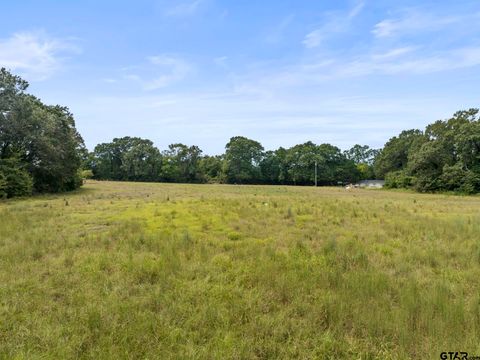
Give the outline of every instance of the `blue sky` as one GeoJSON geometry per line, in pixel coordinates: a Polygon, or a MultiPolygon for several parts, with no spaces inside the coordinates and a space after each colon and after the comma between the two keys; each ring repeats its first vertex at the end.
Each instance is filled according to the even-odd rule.
{"type": "Polygon", "coordinates": [[[53,1],[8,1],[2,4],[2,25],[0,29],[0,63],[31,82],[30,91],[47,103],[67,105],[75,115],[77,126],[90,150],[98,143],[126,135],[150,138],[161,150],[176,142],[199,145],[207,154],[221,153],[230,136],[242,135],[258,140],[268,149],[284,147],[311,140],[317,143],[328,142],[345,149],[356,143],[379,147],[403,129],[420,128],[435,120],[449,117],[455,110],[479,106],[480,54],[480,1],[425,1],[361,0],[341,1],[279,0],[247,1],[221,0],[53,1]]]}

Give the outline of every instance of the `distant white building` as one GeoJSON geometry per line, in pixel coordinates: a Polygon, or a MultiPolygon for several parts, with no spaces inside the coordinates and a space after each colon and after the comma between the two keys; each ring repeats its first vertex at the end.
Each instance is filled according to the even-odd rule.
{"type": "Polygon", "coordinates": [[[383,180],[363,180],[359,182],[356,185],[361,188],[383,188],[385,184],[385,181],[383,180]]]}

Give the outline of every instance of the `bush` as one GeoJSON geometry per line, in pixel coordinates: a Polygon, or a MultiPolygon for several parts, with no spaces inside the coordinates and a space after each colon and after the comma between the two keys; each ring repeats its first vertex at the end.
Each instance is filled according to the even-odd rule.
{"type": "Polygon", "coordinates": [[[460,188],[460,191],[467,194],[474,194],[480,192],[480,174],[472,171],[467,171],[464,179],[463,183],[460,188]]]}
{"type": "Polygon", "coordinates": [[[465,170],[460,163],[458,163],[451,166],[445,165],[443,169],[443,172],[439,180],[439,185],[442,190],[453,191],[458,191],[462,193],[471,194],[476,193],[480,191],[480,174],[477,173],[471,170],[465,170]]]}
{"type": "Polygon", "coordinates": [[[63,191],[71,191],[75,190],[79,188],[83,185],[83,178],[80,169],[77,173],[72,176],[65,182],[64,189],[63,191]]]}
{"type": "Polygon", "coordinates": [[[21,163],[15,158],[6,159],[0,160],[0,196],[11,198],[11,197],[32,195],[33,183],[32,178],[21,163]]]}
{"type": "Polygon", "coordinates": [[[94,175],[92,170],[84,170],[82,171],[81,172],[81,178],[85,180],[92,179],[94,175]]]}
{"type": "Polygon", "coordinates": [[[7,181],[3,173],[0,173],[0,198],[4,198],[7,196],[6,189],[7,185],[7,181]]]}
{"type": "Polygon", "coordinates": [[[463,184],[466,178],[466,171],[461,167],[463,166],[459,163],[451,166],[447,165],[444,166],[442,174],[439,180],[440,185],[442,190],[455,191],[459,189],[463,184]]]}
{"type": "Polygon", "coordinates": [[[388,188],[411,188],[415,181],[415,178],[406,174],[405,171],[393,171],[395,172],[390,172],[386,174],[385,179],[385,187],[388,188]]]}

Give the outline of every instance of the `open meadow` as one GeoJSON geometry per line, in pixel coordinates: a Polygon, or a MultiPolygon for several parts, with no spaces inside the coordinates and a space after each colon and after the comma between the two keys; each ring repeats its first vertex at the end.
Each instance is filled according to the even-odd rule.
{"type": "Polygon", "coordinates": [[[480,197],[414,194],[407,192],[334,188],[100,182],[90,181],[80,190],[68,194],[39,196],[0,202],[0,359],[127,358],[162,359],[283,359],[287,358],[354,359],[439,359],[441,351],[464,351],[480,356],[480,197]]]}

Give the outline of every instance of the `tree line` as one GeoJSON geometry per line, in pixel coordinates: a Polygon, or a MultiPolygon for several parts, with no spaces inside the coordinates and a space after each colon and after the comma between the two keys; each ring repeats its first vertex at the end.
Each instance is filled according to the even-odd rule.
{"type": "Polygon", "coordinates": [[[421,192],[450,191],[466,193],[480,193],[480,116],[478,108],[455,113],[452,118],[428,125],[424,131],[416,129],[405,131],[389,140],[382,149],[372,149],[366,145],[355,145],[351,149],[344,151],[330,144],[316,144],[310,141],[292,147],[266,151],[260,142],[241,136],[232,137],[226,145],[224,154],[214,156],[204,155],[200,147],[176,143],[161,151],[149,140],[136,137],[115,138],[111,142],[98,144],[91,153],[86,149],[82,138],[76,129],[73,116],[66,107],[45,105],[36,97],[27,93],[28,82],[2,68],[0,72],[0,198],[29,195],[33,193],[69,191],[78,188],[85,177],[101,180],[200,183],[257,184],[312,185],[315,181],[315,167],[318,173],[318,185],[336,185],[356,182],[363,179],[385,179],[387,188],[411,188],[421,192]]]}
{"type": "Polygon", "coordinates": [[[316,162],[319,185],[334,185],[356,181],[362,178],[373,176],[373,160],[376,152],[367,146],[357,145],[344,153],[338,148],[329,144],[316,145],[312,141],[286,149],[281,147],[273,151],[265,151],[263,146],[257,141],[240,136],[235,136],[225,145],[225,154],[214,156],[204,155],[198,146],[189,146],[177,143],[169,145],[167,150],[161,151],[153,145],[152,141],[135,137],[114,138],[112,142],[99,144],[88,156],[85,165],[91,172],[90,176],[99,180],[148,181],[194,183],[266,184],[311,185],[315,182],[314,174],[316,162]]]}
{"type": "Polygon", "coordinates": [[[286,149],[282,147],[272,151],[265,151],[260,142],[240,136],[232,137],[225,147],[225,153],[217,156],[203,156],[200,147],[174,143],[161,153],[149,140],[127,137],[116,139],[109,143],[100,144],[88,156],[88,167],[92,172],[92,176],[97,179],[199,183],[212,182],[242,184],[314,185],[316,165],[319,185],[336,185],[355,182],[364,179],[384,179],[387,188],[409,188],[422,192],[452,191],[471,194],[480,192],[480,114],[478,108],[456,112],[450,119],[437,121],[427,126],[424,131],[416,129],[407,130],[392,138],[380,149],[372,149],[366,145],[355,145],[350,149],[342,152],[339,148],[329,144],[315,144],[311,141],[286,149]]]}

